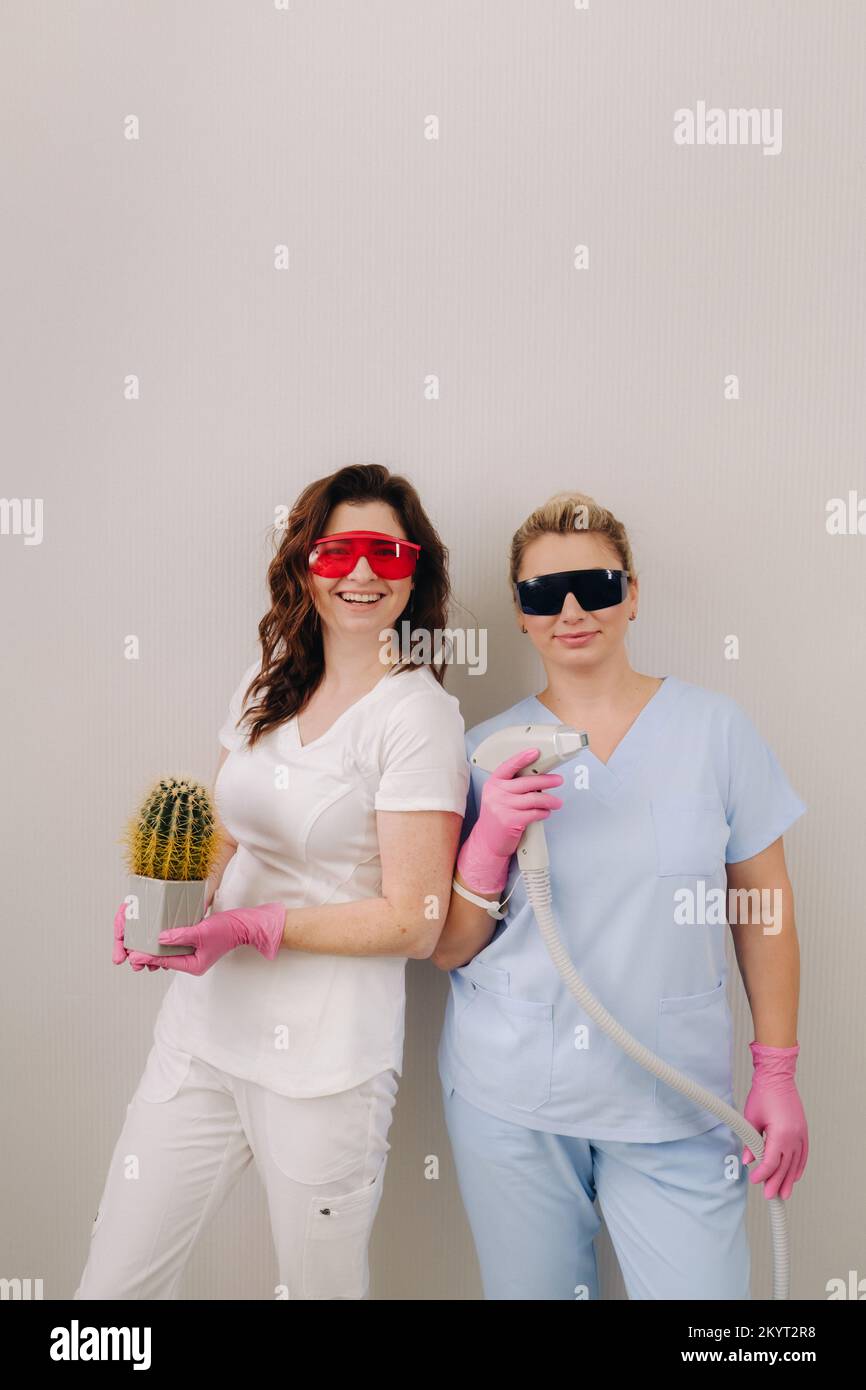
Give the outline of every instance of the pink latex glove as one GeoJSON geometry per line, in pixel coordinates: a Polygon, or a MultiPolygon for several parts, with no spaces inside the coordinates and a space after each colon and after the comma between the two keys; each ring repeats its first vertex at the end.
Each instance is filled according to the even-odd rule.
{"type": "Polygon", "coordinates": [[[528,748],[503,761],[487,778],[482,791],[479,815],[471,832],[460,849],[456,866],[462,880],[468,888],[481,894],[501,892],[507,879],[509,862],[528,823],[548,818],[551,810],[562,807],[562,799],[548,795],[544,789],[562,784],[563,776],[553,773],[515,776],[538,756],[538,748],[528,748]]]}
{"type": "Polygon", "coordinates": [[[275,902],[255,907],[229,910],[214,914],[193,925],[165,930],[159,934],[160,944],[193,945],[196,951],[186,955],[157,956],[137,951],[127,951],[123,944],[123,924],[125,917],[125,904],[121,905],[115,918],[115,946],[113,958],[116,964],[127,959],[134,970],[139,971],[144,968],[178,970],[194,975],[201,975],[225,954],[239,946],[252,945],[269,960],[273,960],[281,946],[286,916],[286,904],[275,902]]]}
{"type": "Polygon", "coordinates": [[[151,971],[161,968],[162,958],[153,956],[149,954],[129,950],[125,947],[124,934],[127,904],[124,900],[119,907],[114,918],[114,939],[112,959],[114,964],[123,964],[128,958],[134,969],[139,971],[146,966],[151,971]]]}
{"type": "MultiPolygon", "coordinates": [[[[749,1177],[753,1183],[765,1181],[764,1196],[769,1199],[779,1194],[784,1200],[791,1196],[794,1184],[803,1175],[809,1151],[807,1122],[794,1079],[799,1043],[787,1049],[765,1046],[752,1042],[750,1046],[754,1068],[753,1083],[744,1108],[744,1116],[764,1137],[764,1157],[749,1177]]],[[[743,1163],[753,1162],[755,1156],[746,1145],[743,1151],[743,1163]]]]}
{"type": "Polygon", "coordinates": [[[128,957],[130,953],[125,947],[124,940],[125,917],[127,904],[124,900],[118,909],[114,919],[114,935],[112,961],[116,964],[122,964],[128,957]]]}

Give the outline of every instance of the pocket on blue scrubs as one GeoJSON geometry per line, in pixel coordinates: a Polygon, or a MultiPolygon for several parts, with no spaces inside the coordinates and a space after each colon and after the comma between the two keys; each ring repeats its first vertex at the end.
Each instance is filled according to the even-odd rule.
{"type": "MultiPolygon", "coordinates": [[[[655,1053],[665,1061],[730,1103],[732,1072],[732,1029],[724,979],[714,989],[694,995],[663,998],[659,999],[655,1053]]],[[[701,1107],[655,1077],[654,1086],[654,1102],[667,1116],[695,1114],[701,1107]]]]}
{"type": "Polygon", "coordinates": [[[509,973],[471,963],[454,971],[456,1051],[460,1062],[493,1101],[521,1110],[534,1111],[550,1099],[553,1059],[553,1005],[514,997],[506,992],[509,986],[509,973]]]}
{"type": "Polygon", "coordinates": [[[684,875],[691,876],[711,875],[723,868],[726,845],[730,834],[721,800],[716,793],[661,793],[650,800],[657,847],[657,871],[660,876],[684,875]]]}

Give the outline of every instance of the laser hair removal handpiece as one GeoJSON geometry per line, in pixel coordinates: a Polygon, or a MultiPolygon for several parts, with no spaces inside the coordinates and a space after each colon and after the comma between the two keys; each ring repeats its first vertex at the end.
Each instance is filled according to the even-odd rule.
{"type": "MultiPolygon", "coordinates": [[[[515,851],[528,898],[549,954],[577,1003],[599,1028],[643,1068],[729,1125],[733,1132],[748,1145],[758,1163],[764,1155],[763,1137],[736,1109],[649,1050],[615,1020],[590,991],[577,972],[560,937],[552,909],[549,864],[543,820],[529,823],[515,851]]],[[[493,772],[504,760],[525,749],[538,748],[539,756],[516,776],[547,773],[576,757],[589,742],[588,735],[563,724],[528,724],[502,727],[480,743],[470,761],[484,771],[493,772]]],[[[785,1200],[778,1196],[768,1200],[773,1249],[773,1300],[786,1300],[789,1296],[789,1251],[785,1200]]]]}

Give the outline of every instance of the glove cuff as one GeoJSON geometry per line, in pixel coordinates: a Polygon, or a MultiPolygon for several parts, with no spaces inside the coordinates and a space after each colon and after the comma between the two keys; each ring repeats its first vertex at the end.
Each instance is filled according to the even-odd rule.
{"type": "Polygon", "coordinates": [[[286,913],[285,903],[275,902],[250,908],[234,909],[231,914],[240,928],[242,944],[253,946],[267,959],[274,960],[282,944],[286,913]]]}
{"type": "Polygon", "coordinates": [[[767,1077],[794,1078],[800,1047],[799,1043],[787,1048],[778,1048],[751,1042],[749,1046],[752,1055],[754,1070],[767,1077]]]}
{"type": "Polygon", "coordinates": [[[493,855],[488,851],[480,854],[472,840],[471,833],[460,849],[456,863],[456,868],[466,886],[475,892],[500,894],[507,881],[510,857],[505,858],[493,855]]]}
{"type": "Polygon", "coordinates": [[[258,947],[261,953],[269,960],[275,959],[282,945],[286,918],[286,905],[282,902],[273,902],[263,906],[262,911],[268,914],[265,920],[263,935],[265,939],[258,947]]]}

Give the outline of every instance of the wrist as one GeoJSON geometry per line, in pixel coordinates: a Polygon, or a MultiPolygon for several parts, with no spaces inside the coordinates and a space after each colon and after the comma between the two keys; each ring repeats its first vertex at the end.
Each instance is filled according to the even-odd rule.
{"type": "Polygon", "coordinates": [[[266,959],[273,960],[282,946],[286,919],[286,906],[281,902],[274,902],[247,909],[235,910],[232,915],[237,925],[240,944],[254,946],[266,959]]]}
{"type": "Polygon", "coordinates": [[[264,905],[268,913],[265,925],[266,933],[264,946],[259,947],[260,951],[267,959],[272,960],[276,957],[283,943],[287,911],[285,904],[280,901],[264,905]]]}
{"type": "Polygon", "coordinates": [[[507,880],[511,855],[501,856],[486,850],[479,852],[470,835],[459,852],[456,863],[456,870],[462,883],[474,892],[499,896],[507,880]]]}
{"type": "Polygon", "coordinates": [[[781,1048],[753,1042],[749,1045],[756,1077],[760,1076],[766,1079],[771,1077],[790,1080],[794,1078],[800,1047],[798,1042],[791,1047],[781,1048]]]}
{"type": "Polygon", "coordinates": [[[455,874],[452,883],[452,891],[487,912],[490,917],[496,920],[501,920],[506,914],[504,903],[500,901],[500,893],[485,896],[476,893],[463,882],[461,875],[455,874]]]}
{"type": "Polygon", "coordinates": [[[799,1054],[800,1046],[798,1042],[789,1047],[778,1047],[753,1041],[748,1045],[754,1058],[764,1056],[770,1057],[781,1056],[791,1056],[795,1057],[799,1054]]]}

